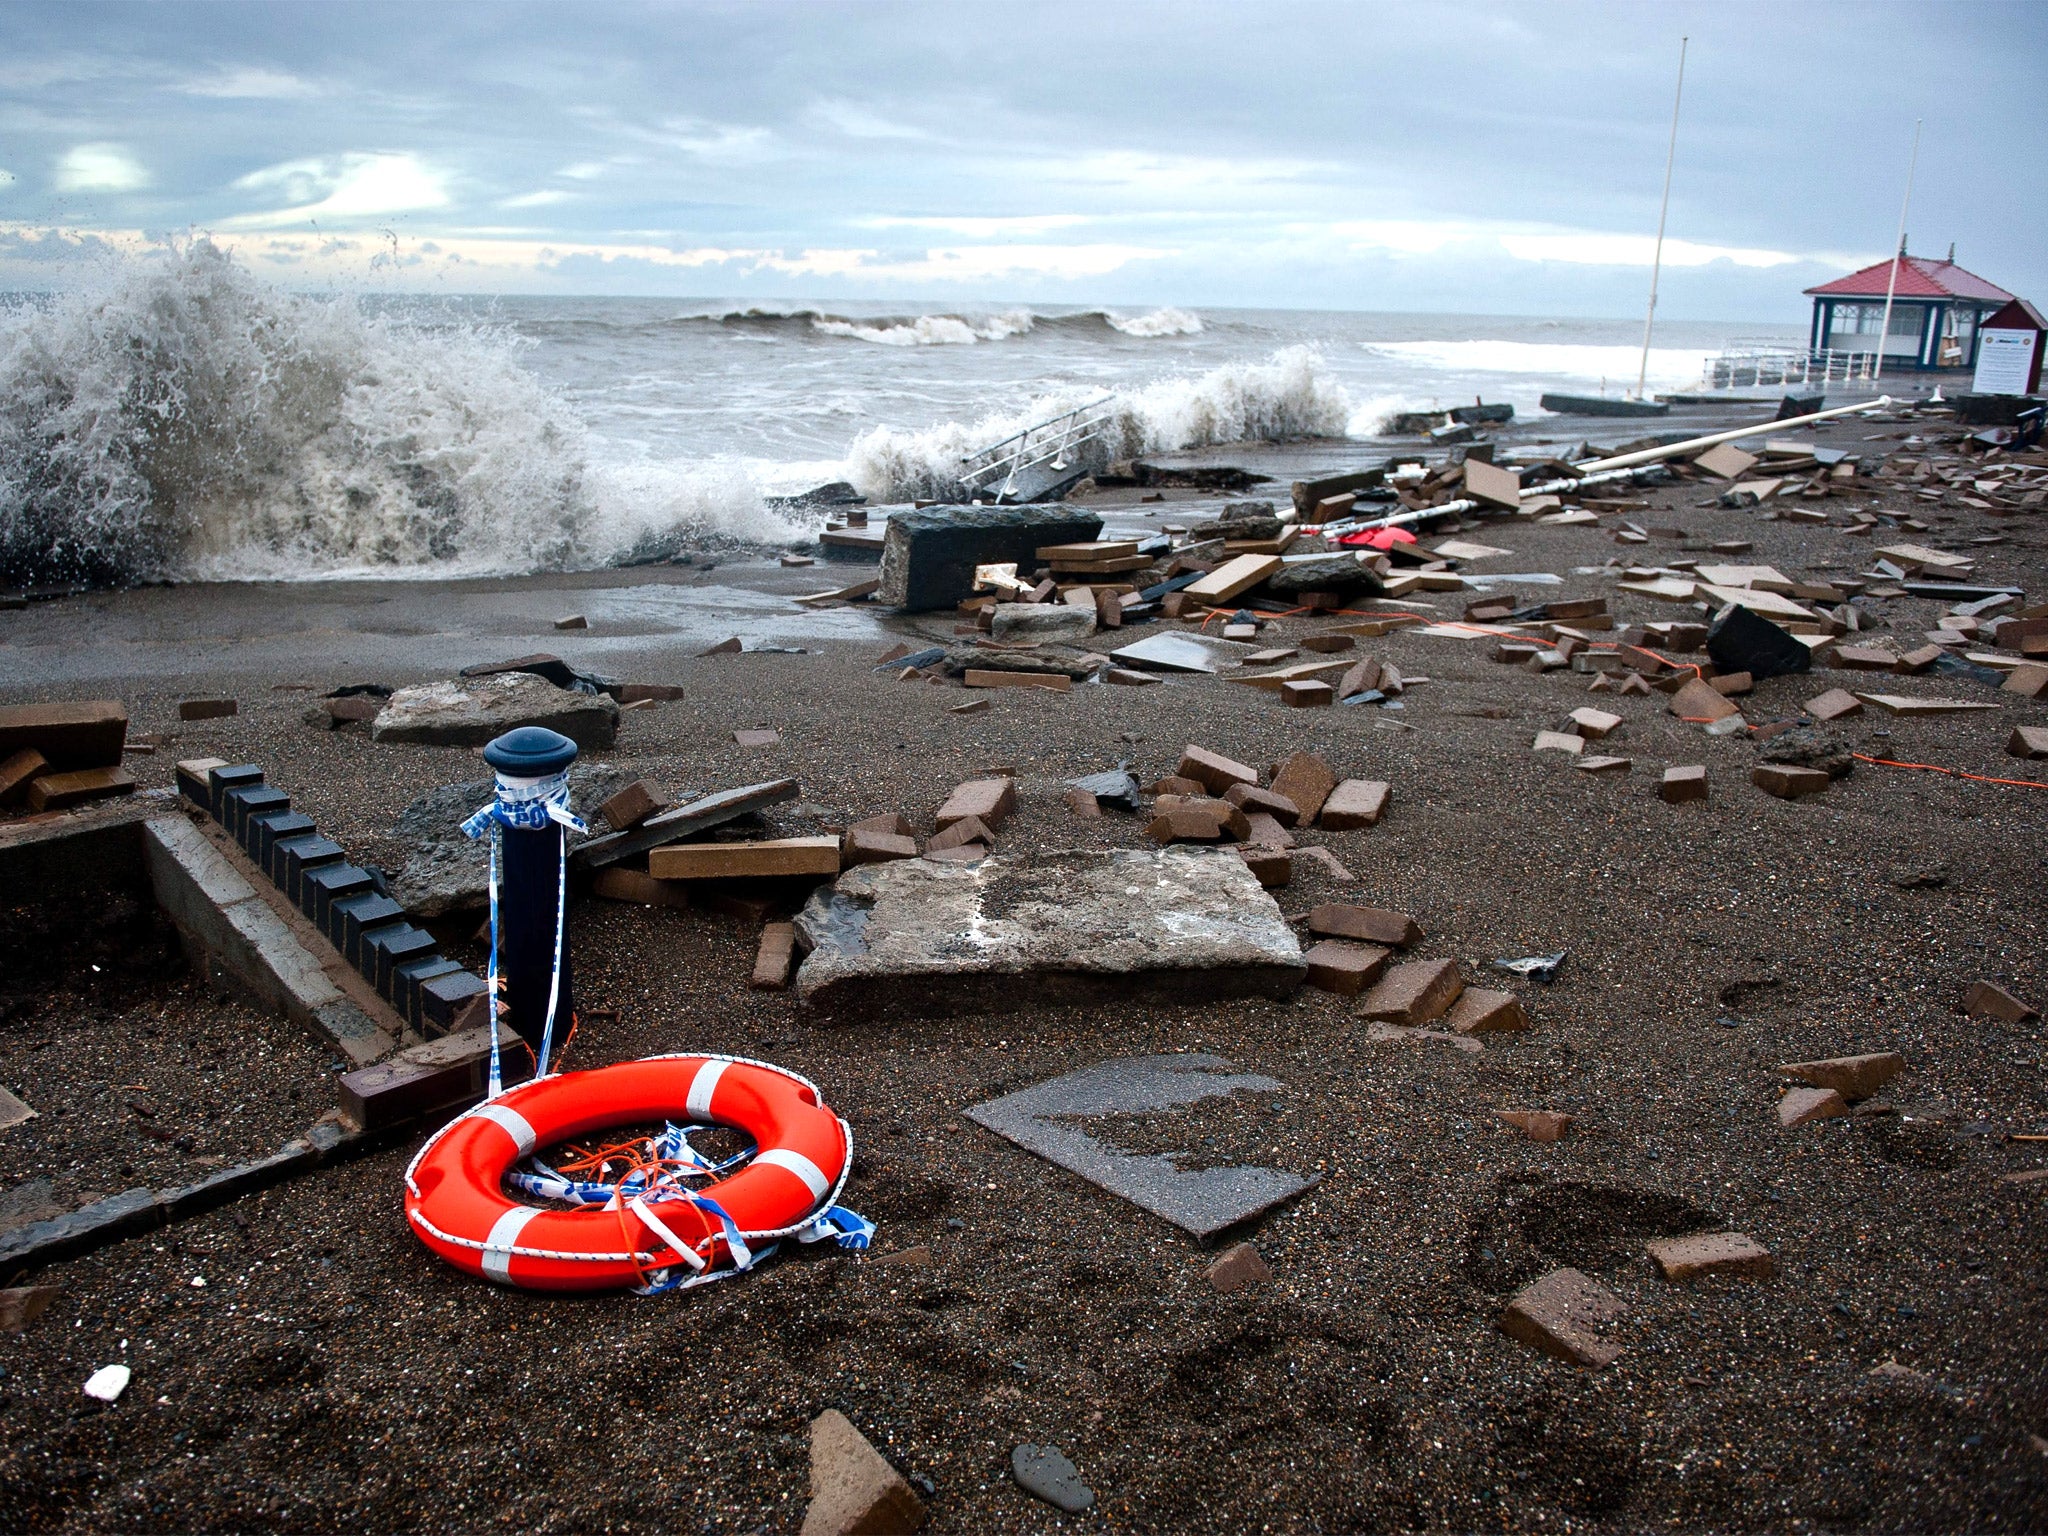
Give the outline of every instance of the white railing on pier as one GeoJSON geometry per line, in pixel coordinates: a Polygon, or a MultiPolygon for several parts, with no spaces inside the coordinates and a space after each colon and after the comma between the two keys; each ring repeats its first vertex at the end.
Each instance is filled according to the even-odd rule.
{"type": "Polygon", "coordinates": [[[1738,339],[1704,362],[1699,387],[1708,390],[1824,384],[1874,379],[1875,352],[1832,349],[1809,349],[1775,341],[1747,341],[1738,339]]]}
{"type": "Polygon", "coordinates": [[[971,495],[992,492],[999,501],[1015,492],[1019,475],[1043,466],[1057,473],[1072,466],[1084,447],[1104,435],[1114,421],[1115,396],[1105,397],[1035,424],[995,444],[962,458],[961,481],[971,495]]]}

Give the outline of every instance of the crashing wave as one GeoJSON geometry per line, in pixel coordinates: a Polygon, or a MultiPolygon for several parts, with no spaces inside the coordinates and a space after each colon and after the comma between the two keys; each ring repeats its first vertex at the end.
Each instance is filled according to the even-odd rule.
{"type": "Polygon", "coordinates": [[[1104,308],[1052,315],[1018,307],[990,314],[924,312],[874,316],[853,316],[807,307],[747,306],[673,316],[675,324],[712,324],[738,332],[778,333],[786,330],[895,347],[969,345],[1027,336],[1040,329],[1111,330],[1136,340],[1199,335],[1206,329],[1199,314],[1167,306],[1140,315],[1126,315],[1104,308]]]}
{"type": "MultiPolygon", "coordinates": [[[[1242,441],[1345,436],[1353,418],[1352,403],[1315,348],[1299,345],[1280,350],[1263,363],[1229,363],[1192,378],[1161,381],[1114,395],[1108,431],[1088,445],[1079,461],[1098,467],[1120,458],[1242,441]]],[[[1099,389],[1074,387],[1038,396],[1019,414],[987,417],[971,425],[953,421],[915,432],[880,427],[858,438],[848,452],[848,478],[873,501],[957,497],[962,458],[1036,423],[1099,399],[1099,389]]]]}
{"type": "Polygon", "coordinates": [[[1201,318],[1192,312],[1172,307],[1163,307],[1140,316],[1126,317],[1107,311],[1101,312],[1103,320],[1113,329],[1127,336],[1143,339],[1162,338],[1200,334],[1204,328],[1201,318]]]}
{"type": "Polygon", "coordinates": [[[1012,310],[977,322],[953,315],[920,315],[907,320],[865,323],[819,316],[810,320],[811,328],[821,334],[898,347],[975,344],[1029,333],[1034,327],[1034,317],[1029,310],[1012,310]]]}

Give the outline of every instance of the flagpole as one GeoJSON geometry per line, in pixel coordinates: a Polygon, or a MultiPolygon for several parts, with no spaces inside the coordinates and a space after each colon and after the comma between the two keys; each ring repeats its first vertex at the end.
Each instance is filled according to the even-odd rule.
{"type": "Polygon", "coordinates": [[[1690,37],[1681,37],[1681,51],[1663,190],[1663,196],[1653,258],[1653,266],[1638,383],[1634,398],[1643,399],[1661,266],[1661,251],[1664,241],[1673,169],[1687,47],[1690,37]]]}
{"type": "Polygon", "coordinates": [[[1898,273],[1905,254],[1906,225],[1917,164],[1917,153],[1923,120],[1917,118],[1894,256],[1889,272],[1886,299],[1876,350],[1876,362],[1871,376],[1873,380],[1881,378],[1898,273]]]}

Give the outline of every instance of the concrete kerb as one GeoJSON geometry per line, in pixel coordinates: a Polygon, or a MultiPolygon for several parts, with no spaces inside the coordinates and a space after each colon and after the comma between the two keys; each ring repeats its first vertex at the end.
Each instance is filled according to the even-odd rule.
{"type": "Polygon", "coordinates": [[[144,851],[158,903],[176,926],[193,963],[214,978],[224,973],[243,989],[335,1047],[352,1067],[362,1067],[391,1054],[403,1039],[403,1027],[394,1014],[380,1022],[362,999],[353,998],[337,984],[329,965],[303,943],[253,880],[245,877],[229,854],[182,812],[172,812],[152,818],[143,825],[144,851]]]}

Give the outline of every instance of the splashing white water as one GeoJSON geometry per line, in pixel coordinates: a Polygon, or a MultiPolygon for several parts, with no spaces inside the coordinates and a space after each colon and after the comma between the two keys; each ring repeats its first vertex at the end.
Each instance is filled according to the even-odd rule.
{"type": "Polygon", "coordinates": [[[811,320],[812,328],[819,333],[889,346],[908,347],[951,345],[969,345],[985,341],[997,341],[1028,333],[1035,327],[1032,312],[1018,308],[989,318],[978,324],[954,315],[920,315],[908,320],[867,324],[850,320],[820,317],[811,320]]]}
{"type": "Polygon", "coordinates": [[[1147,339],[1200,334],[1204,328],[1202,320],[1194,313],[1176,308],[1164,307],[1140,316],[1125,317],[1105,311],[1104,318],[1113,329],[1127,336],[1147,339]]]}
{"type": "MultiPolygon", "coordinates": [[[[1345,436],[1352,419],[1351,402],[1314,348],[1298,345],[1280,350],[1264,363],[1229,363],[1191,379],[1165,380],[1115,395],[1109,431],[1088,449],[1087,459],[1097,464],[1137,455],[1249,440],[1345,436]]],[[[848,451],[847,478],[873,500],[888,501],[956,495],[962,458],[1032,425],[1100,398],[1098,389],[1073,387],[1038,396],[1022,413],[989,417],[970,425],[954,421],[916,432],[880,427],[860,437],[848,451]]]]}

